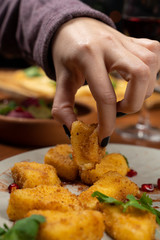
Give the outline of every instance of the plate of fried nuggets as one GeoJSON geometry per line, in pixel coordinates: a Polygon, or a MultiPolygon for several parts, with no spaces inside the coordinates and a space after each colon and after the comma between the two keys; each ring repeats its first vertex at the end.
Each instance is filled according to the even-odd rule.
{"type": "Polygon", "coordinates": [[[74,233],[75,234],[73,239],[101,239],[103,235],[105,225],[104,222],[104,214],[98,210],[100,209],[97,198],[92,198],[91,195],[92,191],[97,190],[101,191],[101,192],[114,197],[118,194],[117,199],[124,199],[126,193],[131,193],[137,195],[139,194],[139,190],[135,183],[132,184],[130,180],[123,176],[115,172],[108,172],[105,177],[95,182],[93,186],[89,187],[86,191],[82,192],[79,196],[74,195],[67,189],[61,186],[41,185],[33,188],[29,188],[19,189],[12,192],[10,196],[10,199],[7,211],[9,218],[13,221],[20,219],[28,215],[26,214],[35,214],[35,210],[40,214],[47,216],[47,221],[43,227],[41,227],[42,237],[38,238],[43,240],[43,235],[44,229],[48,229],[49,237],[44,239],[62,239],[62,236],[66,235],[66,239],[71,239],[71,235],[74,233]],[[54,228],[49,229],[47,225],[52,225],[56,224],[56,219],[48,216],[53,215],[61,218],[59,230],[59,234],[54,232],[52,234],[52,238],[51,237],[50,233],[54,228]],[[71,218],[75,223],[77,216],[84,216],[89,216],[90,222],[86,222],[86,217],[82,219],[85,221],[80,224],[75,225],[71,223],[71,218]],[[111,183],[106,182],[106,179],[111,177],[111,183]],[[79,228],[82,229],[83,224],[83,234],[79,235],[80,231],[79,228]],[[88,237],[88,227],[92,231],[88,237]],[[108,189],[104,186],[108,183],[109,188],[108,189]],[[115,191],[115,185],[117,185],[117,189],[115,191]],[[65,227],[67,223],[67,230],[65,227]],[[122,190],[125,188],[125,191],[122,190]]]}
{"type": "MultiPolygon", "coordinates": [[[[41,164],[41,166],[49,163],[49,159],[51,158],[53,164],[50,163],[56,169],[58,177],[64,179],[65,172],[71,169],[71,173],[67,172],[67,181],[75,181],[79,175],[81,180],[86,183],[83,176],[83,178],[81,177],[83,172],[94,172],[92,181],[92,173],[90,174],[89,181],[87,179],[87,184],[91,185],[87,190],[82,192],[78,196],[71,194],[72,190],[72,185],[69,186],[69,190],[66,189],[57,182],[47,185],[40,185],[36,187],[29,187],[15,191],[11,194],[7,212],[10,219],[15,220],[36,213],[46,216],[47,222],[40,227],[39,235],[38,239],[61,239],[65,236],[65,239],[102,239],[104,229],[113,239],[131,239],[135,240],[142,239],[148,240],[154,238],[156,223],[154,215],[147,212],[138,211],[134,209],[129,209],[127,213],[124,214],[119,207],[113,208],[113,206],[100,204],[99,201],[90,195],[95,191],[99,191],[118,200],[125,200],[127,195],[130,194],[139,197],[140,192],[138,186],[125,177],[125,171],[122,175],[113,169],[113,166],[111,170],[111,159],[109,162],[109,168],[104,171],[104,163],[102,164],[103,174],[99,174],[98,171],[102,169],[96,166],[101,164],[101,159],[96,160],[93,164],[94,168],[88,168],[88,162],[87,165],[87,169],[82,166],[83,160],[78,167],[77,161],[74,161],[75,154],[73,146],[60,145],[54,148],[61,156],[58,158],[63,161],[58,165],[59,164],[54,165],[55,158],[50,157],[55,154],[52,148],[52,155],[50,148],[45,155],[45,164],[41,164]],[[66,166],[71,166],[71,162],[74,162],[74,166],[77,165],[76,172],[79,171],[79,174],[73,174],[73,168],[68,167],[66,166]],[[85,220],[84,216],[88,216],[86,221],[80,221],[82,225],[79,224],[78,216],[85,220]],[[56,219],[59,219],[58,224],[56,229],[59,229],[58,233],[53,230],[57,223],[56,219]],[[65,155],[66,150],[66,157],[64,161],[63,160],[62,155],[65,155]],[[67,230],[64,223],[68,221],[67,230]],[[71,223],[72,218],[77,225],[71,223]],[[66,170],[64,171],[60,171],[61,167],[66,170]],[[21,209],[19,213],[18,213],[17,209],[21,209]],[[61,153],[60,149],[63,149],[62,154],[61,153]],[[95,176],[97,170],[97,179],[95,176]],[[79,229],[83,229],[81,233],[79,229]],[[60,221],[65,218],[65,221],[60,221]],[[52,215],[57,216],[53,218],[52,215]],[[52,226],[50,230],[49,226],[52,226]],[[95,224],[96,221],[99,222],[95,224]]],[[[126,174],[129,168],[124,158],[125,163],[122,164],[122,169],[126,163],[126,174]]],[[[111,154],[111,158],[114,166],[116,157],[111,154]]],[[[109,154],[104,154],[102,158],[109,158],[109,154]]],[[[118,154],[117,158],[123,159],[123,155],[118,154]]],[[[106,235],[104,235],[104,239],[111,239],[106,235]]],[[[23,170],[18,173],[22,175],[23,170]]],[[[29,174],[29,176],[34,176],[34,174],[29,174]]],[[[74,141],[74,137],[71,142],[72,143],[74,141]]],[[[25,179],[22,176],[21,179],[25,179]]],[[[38,185],[37,181],[35,185],[38,185]]]]}
{"type": "Polygon", "coordinates": [[[107,154],[105,148],[100,147],[98,143],[98,139],[97,124],[86,124],[80,121],[76,121],[72,124],[71,135],[71,145],[63,144],[57,146],[49,149],[45,156],[44,162],[53,166],[56,168],[58,176],[63,179],[69,181],[75,181],[79,177],[84,184],[91,185],[96,181],[102,177],[106,172],[111,171],[115,171],[119,173],[124,177],[128,172],[130,170],[125,158],[122,154],[117,153],[107,154]]]}

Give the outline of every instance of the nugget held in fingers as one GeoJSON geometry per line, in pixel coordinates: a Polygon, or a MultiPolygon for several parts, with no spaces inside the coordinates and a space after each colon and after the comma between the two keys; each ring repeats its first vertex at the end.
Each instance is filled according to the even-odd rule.
{"type": "Polygon", "coordinates": [[[20,188],[31,188],[35,187],[39,185],[60,185],[61,182],[57,175],[56,170],[54,167],[47,164],[42,164],[34,162],[19,162],[15,163],[11,170],[14,181],[20,188]]]}
{"type": "Polygon", "coordinates": [[[58,176],[63,179],[69,181],[73,181],[77,178],[78,174],[78,167],[74,160],[73,159],[72,148],[70,145],[66,144],[60,144],[58,145],[57,145],[53,148],[49,149],[45,156],[44,162],[47,164],[54,166],[56,168],[58,176]]]}
{"type": "Polygon", "coordinates": [[[86,184],[91,185],[98,180],[103,177],[103,175],[107,172],[111,171],[115,171],[122,175],[123,176],[125,176],[129,170],[129,168],[124,156],[118,153],[113,153],[111,154],[107,154],[101,159],[100,163],[97,163],[95,167],[95,169],[87,170],[82,170],[80,171],[80,175],[82,182],[86,184]]]}
{"type": "Polygon", "coordinates": [[[73,154],[74,160],[78,166],[80,170],[86,170],[94,168],[96,163],[99,163],[101,159],[105,154],[105,148],[100,147],[98,143],[98,135],[97,124],[86,124],[80,121],[76,121],[72,123],[71,136],[71,142],[73,150],[73,154]]]}
{"type": "Polygon", "coordinates": [[[70,239],[77,240],[101,240],[102,236],[103,236],[104,228],[103,216],[100,212],[91,210],[73,211],[65,212],[41,210],[35,211],[37,210],[33,210],[28,213],[27,216],[32,216],[30,215],[36,214],[44,216],[46,218],[46,222],[42,224],[41,224],[38,235],[38,240],[72,240],[70,239]]]}

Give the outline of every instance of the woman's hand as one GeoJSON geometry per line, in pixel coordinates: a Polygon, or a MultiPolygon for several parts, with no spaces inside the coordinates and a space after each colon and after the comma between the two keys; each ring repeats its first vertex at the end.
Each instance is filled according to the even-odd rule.
{"type": "Polygon", "coordinates": [[[70,130],[72,122],[76,120],[76,117],[73,110],[74,104],[74,98],[77,90],[83,85],[86,79],[97,105],[99,136],[99,143],[104,146],[107,141],[102,140],[105,139],[112,134],[115,126],[116,112],[133,113],[141,109],[144,100],[152,94],[154,87],[157,73],[160,69],[160,43],[156,41],[152,41],[147,39],[137,39],[128,37],[100,21],[90,18],[76,18],[62,25],[53,41],[52,52],[53,60],[56,72],[57,84],[57,88],[52,111],[53,117],[69,128],[70,130]],[[116,96],[109,77],[109,73],[114,70],[118,71],[120,74],[128,83],[124,98],[123,100],[117,103],[116,96]]]}

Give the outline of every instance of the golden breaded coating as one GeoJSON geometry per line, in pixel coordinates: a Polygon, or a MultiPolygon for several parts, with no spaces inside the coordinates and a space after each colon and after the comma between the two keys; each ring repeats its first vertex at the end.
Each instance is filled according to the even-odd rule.
{"type": "Polygon", "coordinates": [[[34,188],[18,189],[14,191],[11,193],[8,207],[7,212],[9,219],[14,221],[22,218],[26,215],[28,211],[35,209],[40,210],[38,209],[45,210],[57,210],[65,212],[67,211],[74,210],[78,210],[82,209],[81,205],[78,199],[77,200],[77,196],[69,192],[69,190],[64,188],[60,186],[55,186],[41,185],[39,186],[34,188]]]}
{"type": "Polygon", "coordinates": [[[34,162],[17,162],[19,163],[15,163],[11,170],[13,179],[14,179],[14,182],[19,185],[20,188],[31,188],[35,187],[39,185],[60,185],[61,182],[57,175],[56,170],[53,166],[38,163],[34,162]]]}
{"type": "Polygon", "coordinates": [[[59,144],[61,145],[57,145],[53,148],[49,149],[50,150],[46,153],[44,161],[47,164],[49,164],[55,167],[57,171],[58,176],[63,179],[69,181],[73,181],[77,178],[78,172],[78,167],[73,159],[72,153],[72,149],[71,145],[65,144],[59,144]]]}
{"type": "Polygon", "coordinates": [[[122,175],[123,176],[125,176],[129,170],[129,169],[128,165],[125,159],[122,154],[117,153],[113,153],[111,154],[107,154],[101,159],[100,163],[96,164],[96,165],[95,169],[88,170],[84,170],[80,171],[80,175],[82,182],[86,184],[91,185],[102,177],[106,172],[111,171],[115,171],[122,175]]]}
{"type": "Polygon", "coordinates": [[[127,195],[129,194],[133,194],[135,196],[139,195],[139,189],[137,185],[129,179],[127,177],[123,176],[116,172],[110,171],[106,173],[105,173],[102,178],[101,178],[97,181],[90,187],[85,191],[81,193],[78,197],[84,208],[91,209],[97,209],[99,201],[98,202],[97,198],[91,196],[94,191],[98,191],[110,197],[112,197],[118,200],[125,200],[127,195]]]}
{"type": "Polygon", "coordinates": [[[71,143],[73,150],[73,154],[74,160],[79,167],[80,169],[85,170],[94,168],[96,163],[99,163],[101,159],[105,154],[105,148],[100,147],[98,143],[98,137],[97,124],[86,124],[80,121],[76,121],[72,123],[71,136],[71,143]]]}
{"type": "Polygon", "coordinates": [[[125,213],[122,211],[122,207],[120,206],[112,206],[107,204],[103,204],[103,208],[101,210],[103,211],[105,222],[105,228],[107,233],[116,240],[155,240],[156,219],[155,215],[154,215],[149,212],[140,210],[133,207],[129,207],[125,213]]]}
{"type": "Polygon", "coordinates": [[[89,210],[75,211],[71,211],[66,213],[57,211],[38,211],[34,210],[30,212],[29,212],[27,216],[32,216],[30,215],[37,214],[42,215],[46,218],[46,222],[42,224],[41,224],[37,240],[99,240],[102,238],[104,230],[104,226],[103,217],[101,213],[97,211],[89,210]]]}

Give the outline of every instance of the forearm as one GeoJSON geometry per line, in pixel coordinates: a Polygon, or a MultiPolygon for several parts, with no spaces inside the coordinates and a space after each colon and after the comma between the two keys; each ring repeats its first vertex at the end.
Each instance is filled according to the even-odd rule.
{"type": "Polygon", "coordinates": [[[54,78],[54,70],[51,55],[50,45],[51,41],[59,27],[66,22],[74,18],[79,17],[90,17],[98,19],[112,26],[114,26],[111,20],[105,15],[99,12],[92,9],[83,3],[77,0],[26,0],[0,0],[0,51],[10,54],[15,55],[19,54],[22,56],[35,62],[42,67],[51,78],[54,78]]]}

